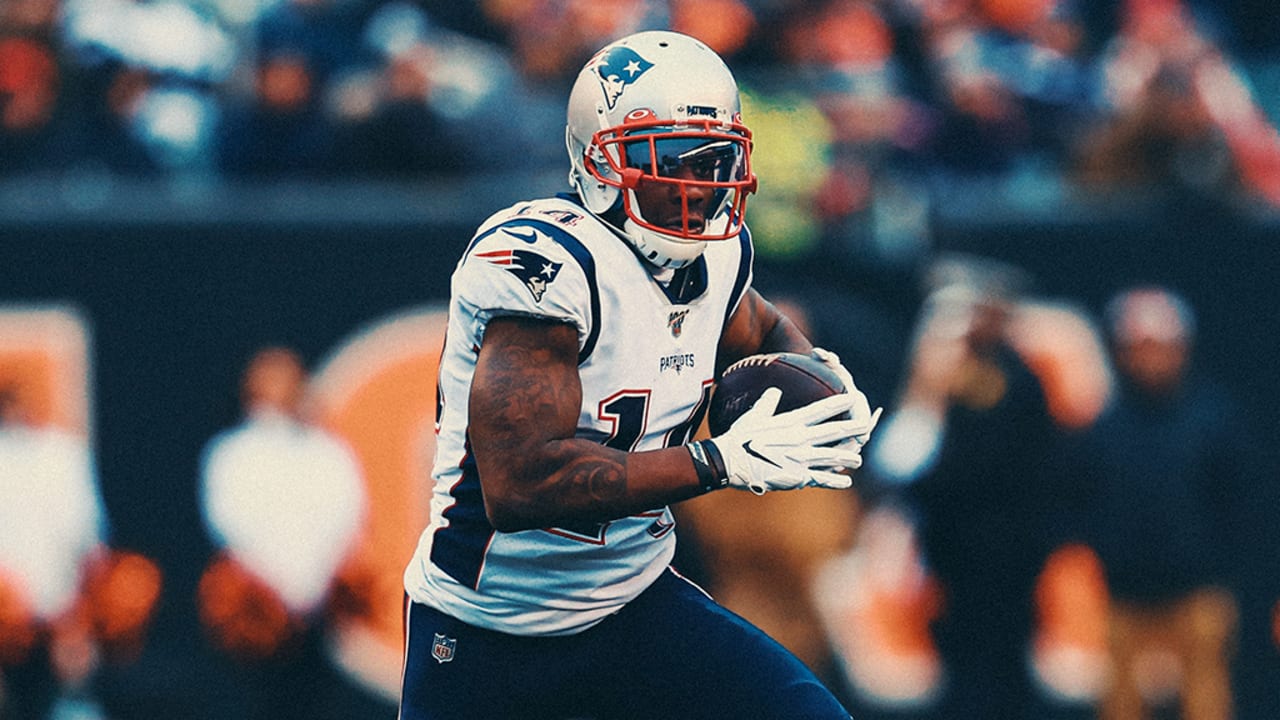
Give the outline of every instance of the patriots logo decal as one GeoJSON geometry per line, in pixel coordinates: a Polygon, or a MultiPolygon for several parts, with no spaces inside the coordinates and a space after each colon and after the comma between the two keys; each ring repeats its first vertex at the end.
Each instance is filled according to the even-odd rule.
{"type": "Polygon", "coordinates": [[[629,47],[618,46],[601,55],[595,64],[593,70],[599,81],[609,109],[613,110],[618,100],[628,87],[654,65],[646,60],[629,47]]]}
{"type": "Polygon", "coordinates": [[[519,278],[530,292],[536,302],[540,302],[547,288],[556,278],[563,264],[552,261],[542,255],[532,251],[517,249],[505,249],[482,253],[477,253],[477,257],[485,258],[490,264],[501,267],[519,278]]]}

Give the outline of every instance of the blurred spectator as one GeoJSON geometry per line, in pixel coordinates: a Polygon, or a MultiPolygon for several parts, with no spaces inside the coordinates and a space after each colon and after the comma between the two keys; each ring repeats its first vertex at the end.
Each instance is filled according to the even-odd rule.
{"type": "Polygon", "coordinates": [[[361,55],[360,34],[367,4],[350,0],[280,0],[269,6],[256,23],[254,52],[261,58],[284,56],[305,58],[309,71],[321,86],[342,71],[358,63],[361,55]]]}
{"type": "Polygon", "coordinates": [[[81,161],[69,165],[126,174],[207,172],[213,162],[213,134],[219,111],[215,87],[227,79],[240,53],[218,19],[188,4],[174,2],[140,3],[123,0],[63,0],[59,15],[59,38],[64,56],[77,79],[84,76],[84,83],[76,86],[83,138],[75,150],[81,161]]]}
{"type": "Polygon", "coordinates": [[[82,437],[34,422],[22,385],[0,387],[0,716],[8,720],[45,720],[57,713],[76,711],[95,718],[101,711],[94,697],[93,680],[102,663],[130,662],[140,652],[162,580],[155,564],[138,554],[114,549],[108,544],[107,524],[91,453],[82,437]]]}
{"type": "Polygon", "coordinates": [[[698,38],[723,57],[731,57],[746,46],[757,26],[757,20],[751,7],[753,3],[740,0],[670,0],[670,29],[698,38]]]}
{"type": "Polygon", "coordinates": [[[164,167],[153,158],[144,140],[137,131],[139,115],[146,97],[154,85],[154,80],[145,69],[116,62],[108,62],[84,73],[85,97],[81,100],[86,106],[81,122],[84,133],[81,154],[74,165],[81,165],[127,176],[141,176],[159,172],[164,167]]]}
{"type": "Polygon", "coordinates": [[[743,114],[752,124],[754,140],[762,149],[752,156],[753,172],[772,179],[751,198],[755,242],[761,256],[773,259],[804,257],[816,248],[821,236],[821,227],[813,206],[828,174],[831,139],[830,125],[815,104],[802,94],[781,92],[775,94],[743,86],[743,114]]]}
{"type": "Polygon", "coordinates": [[[938,698],[942,675],[941,662],[929,629],[942,609],[940,588],[921,562],[916,531],[911,520],[891,504],[870,504],[860,520],[855,541],[846,554],[822,564],[815,577],[814,600],[822,625],[834,646],[835,664],[844,671],[851,696],[848,704],[856,718],[929,718],[938,698]]]}
{"type": "Polygon", "coordinates": [[[1087,490],[1090,538],[1102,562],[1111,601],[1109,617],[1112,681],[1100,711],[1105,720],[1149,718],[1171,688],[1181,699],[1181,717],[1193,720],[1233,718],[1230,668],[1237,613],[1228,563],[1235,553],[1234,524],[1257,479],[1254,453],[1240,415],[1221,387],[1193,372],[1191,360],[1196,334],[1195,314],[1185,298],[1162,287],[1139,287],[1121,292],[1107,305],[1106,324],[1119,382],[1110,406],[1088,430],[1077,453],[1080,481],[1087,490]]]}
{"type": "Polygon", "coordinates": [[[1086,63],[1081,42],[1082,28],[1068,0],[989,0],[973,3],[913,1],[923,62],[924,92],[937,113],[937,127],[927,148],[929,158],[940,168],[963,174],[995,174],[1009,172],[1030,161],[1060,160],[1072,145],[1080,107],[1086,99],[1086,63]]]}
{"type": "Polygon", "coordinates": [[[377,57],[374,68],[343,79],[334,97],[341,116],[368,116],[387,101],[388,80],[393,74],[399,87],[396,104],[405,107],[401,115],[423,126],[425,137],[407,142],[412,156],[420,157],[428,172],[459,169],[474,173],[500,172],[507,173],[558,167],[564,153],[541,140],[564,132],[563,91],[524,74],[508,47],[467,36],[450,28],[409,2],[394,0],[382,5],[370,15],[363,32],[365,46],[377,57]]]}
{"type": "Polygon", "coordinates": [[[481,6],[491,22],[502,30],[514,56],[515,64],[526,77],[536,82],[568,82],[595,49],[612,40],[639,30],[665,28],[668,22],[666,3],[655,0],[481,0],[481,6]]]}
{"type": "Polygon", "coordinates": [[[936,115],[917,96],[908,71],[909,44],[904,43],[899,19],[885,3],[877,0],[831,0],[822,3],[802,4],[782,17],[778,31],[777,58],[788,73],[777,79],[789,88],[799,87],[820,110],[829,129],[821,163],[802,169],[818,185],[808,206],[818,222],[826,248],[866,269],[882,270],[887,265],[914,264],[929,235],[922,222],[928,202],[924,189],[911,187],[920,169],[917,164],[936,130],[936,115]]]}
{"type": "Polygon", "coordinates": [[[335,127],[326,103],[330,84],[346,72],[365,63],[359,39],[364,15],[360,4],[337,0],[284,0],[269,7],[254,26],[254,43],[250,50],[252,82],[246,93],[230,93],[218,139],[219,168],[233,177],[275,178],[328,176],[336,170],[334,154],[335,127]]]}
{"type": "MultiPolygon", "coordinates": [[[[1063,470],[1060,497],[1049,512],[1054,547],[1037,582],[1034,599],[1038,618],[1031,660],[1044,697],[1046,717],[1091,717],[1109,674],[1106,646],[1106,586],[1096,554],[1087,544],[1078,508],[1083,499],[1079,481],[1063,470]]],[[[1071,301],[1028,298],[1021,302],[1009,323],[1010,341],[1044,387],[1049,413],[1067,439],[1094,422],[1109,400],[1114,384],[1103,334],[1089,311],[1071,301]]],[[[1067,455],[1050,461],[1065,464],[1067,455]]]]}
{"type": "Polygon", "coordinates": [[[44,40],[34,36],[8,35],[0,27],[0,173],[9,174],[43,169],[51,163],[68,163],[74,160],[75,145],[72,140],[66,89],[55,49],[44,40]]]}
{"type": "Polygon", "coordinates": [[[48,31],[53,26],[61,4],[60,0],[8,0],[0,6],[0,29],[12,30],[21,33],[36,33],[48,31]]]}
{"type": "Polygon", "coordinates": [[[299,52],[281,51],[264,55],[254,67],[254,82],[251,95],[227,110],[218,135],[218,167],[231,177],[275,178],[286,177],[316,177],[326,175],[332,168],[333,127],[320,102],[317,76],[311,59],[299,52]]]}
{"type": "Polygon", "coordinates": [[[1079,165],[1082,181],[1091,185],[1114,188],[1154,186],[1217,195],[1232,192],[1236,176],[1225,137],[1215,124],[1197,89],[1195,66],[1210,46],[1195,31],[1180,5],[1170,3],[1163,13],[1132,11],[1121,34],[1115,38],[1101,61],[1107,105],[1096,129],[1081,143],[1079,165]]]}
{"type": "Polygon", "coordinates": [[[802,86],[826,120],[821,163],[798,163],[820,185],[809,202],[825,229],[837,226],[845,219],[863,212],[871,205],[873,176],[884,169],[890,152],[898,142],[910,143],[909,135],[917,129],[901,91],[899,69],[893,55],[895,38],[877,3],[870,0],[846,0],[820,4],[811,11],[794,13],[780,31],[779,57],[804,79],[802,86]]]}
{"type": "Polygon", "coordinates": [[[871,153],[871,159],[884,160],[885,148],[893,146],[910,146],[922,139],[917,135],[924,129],[906,92],[909,81],[903,63],[906,52],[902,45],[896,16],[880,0],[833,0],[814,6],[811,10],[792,13],[783,28],[779,51],[782,62],[805,73],[815,97],[836,127],[836,143],[871,153]]]}
{"type": "Polygon", "coordinates": [[[1189,7],[1180,0],[1130,0],[1123,5],[1120,30],[1108,44],[1100,62],[1099,77],[1102,108],[1089,135],[1082,140],[1074,166],[1083,182],[1107,189],[1152,186],[1220,199],[1249,197],[1276,205],[1280,199],[1280,135],[1253,95],[1244,72],[1215,40],[1202,31],[1189,7]]]}
{"type": "Polygon", "coordinates": [[[460,171],[464,168],[459,148],[453,144],[431,102],[433,82],[431,65],[436,61],[436,53],[426,42],[416,41],[391,53],[375,71],[353,75],[334,98],[335,130],[335,169],[345,175],[364,177],[403,178],[460,171]]]}
{"type": "Polygon", "coordinates": [[[344,718],[394,715],[393,709],[373,704],[332,665],[325,646],[326,626],[345,603],[362,602],[359,588],[340,586],[334,581],[359,537],[367,504],[361,472],[347,445],[309,421],[305,399],[307,376],[298,356],[291,349],[272,347],[257,352],[245,370],[242,391],[244,422],[210,440],[202,460],[201,501],[207,529],[218,551],[198,584],[199,615],[214,645],[233,659],[242,669],[247,718],[344,718]]]}
{"type": "Polygon", "coordinates": [[[999,718],[1010,720],[1037,718],[1037,692],[1028,663],[1035,626],[1034,588],[1045,561],[1058,541],[1053,514],[1060,492],[1053,455],[1059,438],[1041,382],[1012,345],[1007,324],[1026,282],[1019,270],[974,258],[946,258],[931,268],[930,291],[920,316],[906,380],[895,410],[886,420],[868,458],[867,473],[894,491],[887,499],[900,505],[915,524],[926,569],[939,583],[943,606],[931,629],[946,679],[936,711],[938,718],[999,718]]]}
{"type": "MultiPolygon", "coordinates": [[[[929,630],[946,605],[939,583],[918,553],[919,516],[889,488],[882,496],[873,483],[863,483],[866,507],[856,544],[846,556],[824,568],[819,579],[819,605],[862,707],[855,706],[854,717],[903,719],[937,717],[935,707],[943,687],[939,654],[929,630]]],[[[1045,546],[1053,548],[1034,587],[1035,627],[1031,646],[1025,653],[1035,672],[1039,708],[1033,713],[1037,720],[1089,716],[1106,674],[1105,633],[1105,593],[1094,555],[1084,546],[1069,514],[1058,518],[1052,493],[1042,503],[1045,546]]],[[[1084,309],[1067,302],[1024,297],[1010,304],[1005,326],[1006,339],[1044,387],[1048,412],[1058,427],[1074,429],[1093,421],[1108,395],[1110,384],[1103,343],[1084,309]]],[[[905,443],[883,455],[877,450],[864,478],[887,479],[880,463],[911,453],[909,428],[899,427],[895,442],[905,443]]],[[[1063,499],[1074,497],[1069,478],[1063,484],[1063,499]]],[[[893,345],[882,341],[873,344],[883,348],[893,345]]]]}

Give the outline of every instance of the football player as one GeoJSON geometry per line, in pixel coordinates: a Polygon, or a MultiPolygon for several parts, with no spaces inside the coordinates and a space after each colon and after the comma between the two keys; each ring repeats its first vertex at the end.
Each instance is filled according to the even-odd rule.
{"type": "Polygon", "coordinates": [[[669,568],[676,542],[670,504],[728,487],[762,492],[816,486],[847,489],[874,421],[866,399],[835,355],[817,348],[752,287],[753,247],[742,211],[757,182],[751,171],[751,133],[741,120],[737,84],[722,59],[699,41],[674,32],[649,30],[604,47],[581,70],[569,96],[567,134],[572,193],[515,204],[483,222],[455,268],[439,382],[438,432],[431,517],[405,574],[408,608],[401,718],[435,718],[849,718],[848,712],[801,662],[761,631],[729,612],[669,568]],[[839,371],[848,391],[788,412],[774,413],[781,393],[773,388],[719,437],[695,441],[719,369],[746,355],[771,351],[812,352],[839,371]]]}

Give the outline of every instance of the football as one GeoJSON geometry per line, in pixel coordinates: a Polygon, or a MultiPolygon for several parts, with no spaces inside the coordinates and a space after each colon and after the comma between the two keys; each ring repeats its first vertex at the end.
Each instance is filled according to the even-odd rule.
{"type": "Polygon", "coordinates": [[[835,372],[820,360],[805,354],[784,352],[749,356],[728,367],[717,383],[708,412],[708,429],[713,437],[727,431],[735,420],[750,409],[766,388],[777,387],[783,392],[776,411],[783,412],[844,391],[843,384],[835,372]]]}

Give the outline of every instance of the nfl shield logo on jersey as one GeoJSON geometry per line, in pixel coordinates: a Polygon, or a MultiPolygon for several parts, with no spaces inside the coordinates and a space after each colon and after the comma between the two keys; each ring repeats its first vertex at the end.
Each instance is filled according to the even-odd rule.
{"type": "Polygon", "coordinates": [[[689,311],[686,309],[677,311],[670,312],[668,319],[668,325],[673,337],[678,338],[681,336],[684,321],[689,311]]]}
{"type": "Polygon", "coordinates": [[[432,648],[432,656],[439,663],[444,663],[454,660],[457,639],[447,637],[439,633],[435,633],[432,648]]]}

